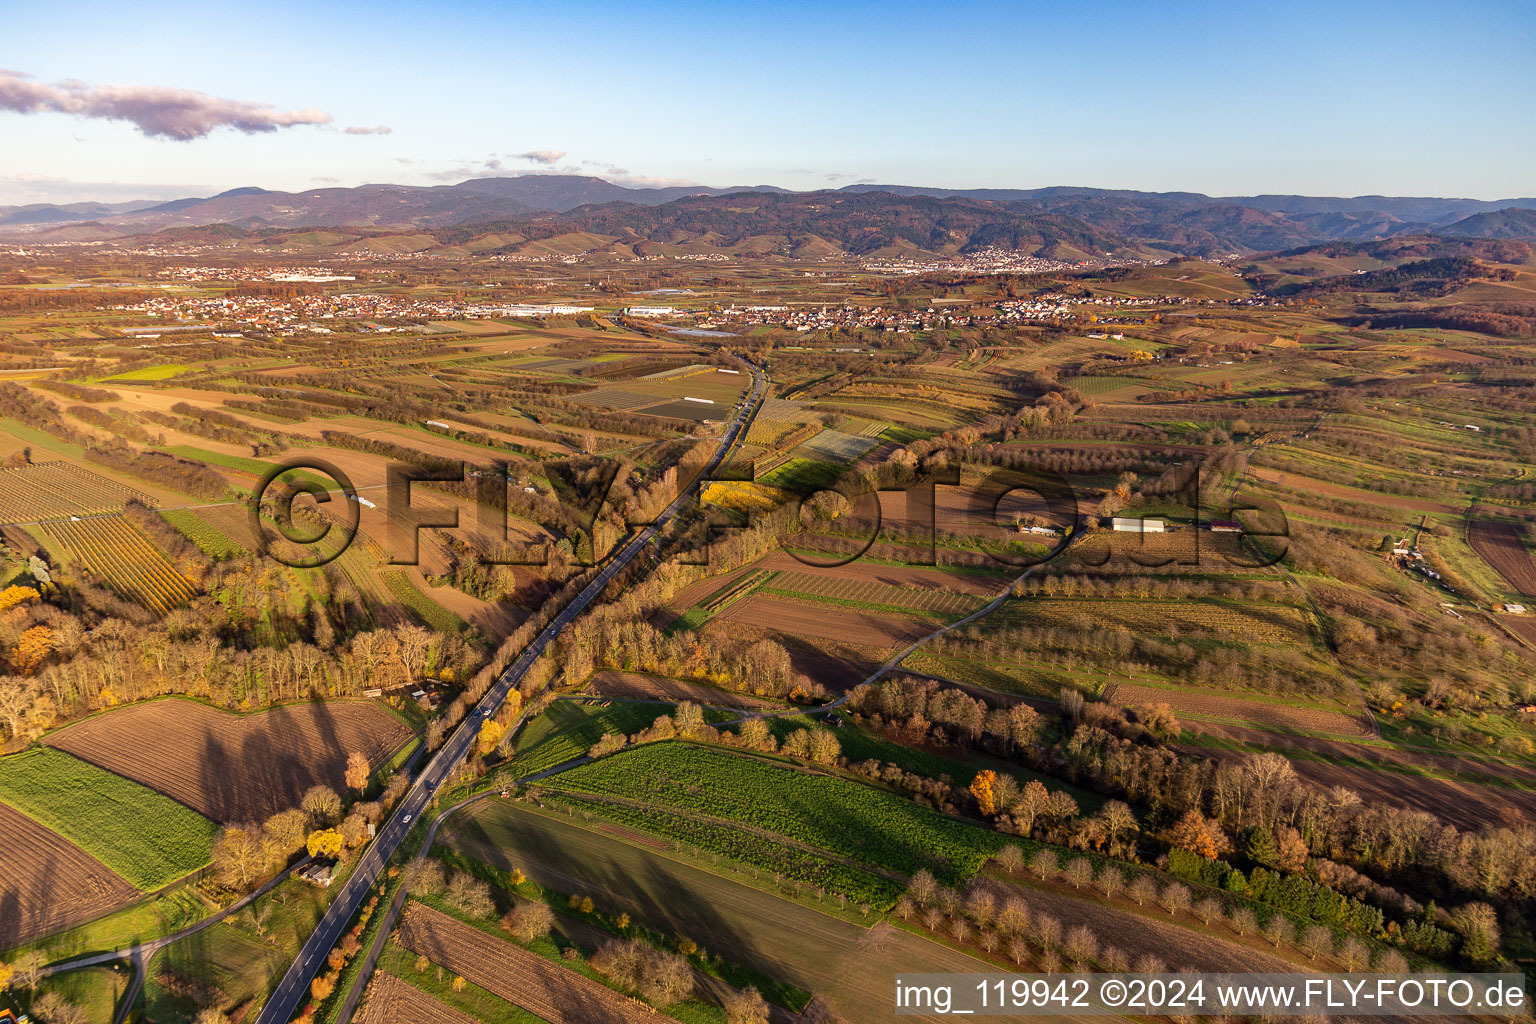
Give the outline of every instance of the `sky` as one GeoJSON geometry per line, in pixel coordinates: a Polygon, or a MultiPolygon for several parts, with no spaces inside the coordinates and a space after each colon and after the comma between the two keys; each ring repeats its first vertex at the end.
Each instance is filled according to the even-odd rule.
{"type": "Polygon", "coordinates": [[[588,173],[626,184],[776,185],[809,190],[865,182],[961,187],[1087,186],[1212,194],[1417,195],[1496,199],[1536,195],[1536,1],[1166,2],[863,3],[706,0],[526,3],[449,1],[357,4],[21,3],[0,0],[0,204],[182,197],[250,185],[289,191],[374,182],[431,185],[496,174],[588,173]]]}

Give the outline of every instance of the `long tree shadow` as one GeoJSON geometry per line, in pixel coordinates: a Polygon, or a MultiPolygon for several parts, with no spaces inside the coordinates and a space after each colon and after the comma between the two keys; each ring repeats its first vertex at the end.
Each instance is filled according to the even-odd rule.
{"type": "Polygon", "coordinates": [[[686,879],[689,873],[700,870],[675,863],[660,855],[623,845],[621,853],[586,854],[578,861],[572,859],[565,846],[548,831],[536,828],[519,829],[516,849],[510,851],[485,831],[477,818],[467,817],[455,829],[480,850],[499,850],[491,860],[504,870],[520,866],[534,881],[559,893],[591,896],[605,912],[626,912],[636,921],[665,936],[690,939],[705,949],[764,974],[778,976],[782,966],[753,939],[749,922],[734,922],[698,894],[686,879]]]}

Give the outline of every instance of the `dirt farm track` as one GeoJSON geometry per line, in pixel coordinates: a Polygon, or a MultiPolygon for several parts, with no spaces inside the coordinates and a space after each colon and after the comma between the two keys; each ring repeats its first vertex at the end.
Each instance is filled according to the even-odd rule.
{"type": "Polygon", "coordinates": [[[322,783],[342,792],[348,754],[362,751],[376,768],[409,737],[409,729],[387,709],[373,702],[350,700],[282,706],[259,714],[239,715],[187,700],[166,698],[113,711],[68,726],[47,737],[45,743],[161,792],[218,822],[256,821],[296,805],[306,788],[322,783]]]}

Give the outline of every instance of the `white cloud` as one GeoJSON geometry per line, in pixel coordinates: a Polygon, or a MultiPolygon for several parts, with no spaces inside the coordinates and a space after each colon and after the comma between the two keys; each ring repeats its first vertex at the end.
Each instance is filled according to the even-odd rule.
{"type": "Polygon", "coordinates": [[[219,98],[195,91],[151,86],[123,85],[90,86],[75,79],[48,85],[19,72],[0,72],[0,110],[29,114],[49,112],[63,113],[85,118],[129,121],[147,136],[185,141],[204,137],[221,126],[247,133],[266,133],[285,126],[330,124],[331,116],[320,109],[281,111],[268,104],[219,98]]]}
{"type": "Polygon", "coordinates": [[[529,151],[512,155],[512,159],[520,160],[548,166],[556,164],[566,157],[566,152],[561,150],[545,149],[529,151]]]}

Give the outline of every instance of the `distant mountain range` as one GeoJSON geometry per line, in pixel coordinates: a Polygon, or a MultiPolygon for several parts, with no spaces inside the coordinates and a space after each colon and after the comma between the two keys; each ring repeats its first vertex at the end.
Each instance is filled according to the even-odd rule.
{"type": "Polygon", "coordinates": [[[1455,237],[1536,239],[1536,198],[1485,201],[1453,198],[1260,196],[1230,197],[1069,187],[1034,189],[960,189],[864,184],[832,191],[795,192],[771,186],[632,188],[587,175],[525,175],[430,187],[381,184],[286,193],[251,187],[167,202],[87,203],[0,207],[0,235],[18,240],[98,240],[226,224],[219,237],[237,239],[274,231],[309,228],[346,229],[345,243],[388,235],[416,237],[395,246],[466,246],[474,251],[553,243],[581,235],[587,248],[644,251],[658,246],[817,255],[844,252],[860,254],[955,253],[995,246],[1062,258],[1080,258],[1107,253],[1204,256],[1274,250],[1332,241],[1368,241],[1404,235],[1435,234],[1455,237]]]}

